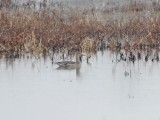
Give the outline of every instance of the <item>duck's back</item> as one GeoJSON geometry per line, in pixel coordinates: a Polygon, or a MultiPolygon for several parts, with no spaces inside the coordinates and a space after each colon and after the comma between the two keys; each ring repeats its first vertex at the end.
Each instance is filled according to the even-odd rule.
{"type": "Polygon", "coordinates": [[[65,61],[61,62],[57,62],[56,64],[60,66],[68,66],[76,64],[76,62],[70,61],[65,61]]]}

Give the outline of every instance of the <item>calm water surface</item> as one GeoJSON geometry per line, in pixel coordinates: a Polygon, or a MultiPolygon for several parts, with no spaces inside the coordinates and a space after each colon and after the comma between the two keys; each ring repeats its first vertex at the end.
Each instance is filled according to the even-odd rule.
{"type": "Polygon", "coordinates": [[[13,62],[4,60],[0,60],[0,119],[3,120],[160,120],[160,103],[159,105],[160,97],[160,63],[154,62],[136,61],[135,64],[127,62],[120,62],[118,63],[114,62],[115,56],[107,51],[103,53],[99,52],[90,59],[90,64],[87,64],[85,58],[83,59],[83,63],[80,70],[57,70],[57,65],[51,63],[50,59],[36,61],[32,59],[18,59],[13,62]],[[129,73],[129,75],[125,77],[125,71],[129,73]]]}

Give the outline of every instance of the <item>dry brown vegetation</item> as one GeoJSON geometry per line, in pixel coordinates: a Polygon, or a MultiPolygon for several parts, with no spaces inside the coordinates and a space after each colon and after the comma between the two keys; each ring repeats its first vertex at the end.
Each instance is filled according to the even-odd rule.
{"type": "Polygon", "coordinates": [[[105,8],[103,9],[93,9],[88,8],[84,9],[71,7],[60,5],[52,6],[52,10],[50,7],[44,6],[37,10],[30,7],[30,4],[26,4],[25,8],[20,10],[15,10],[14,12],[6,7],[0,10],[0,52],[3,53],[14,53],[12,52],[21,53],[31,53],[38,58],[42,53],[59,52],[67,51],[68,55],[71,52],[78,51],[89,52],[96,51],[107,48],[114,50],[118,48],[128,50],[134,49],[159,48],[160,42],[159,37],[160,39],[160,3],[154,2],[151,4],[136,2],[132,2],[128,5],[124,6],[114,7],[110,9],[105,8]]]}

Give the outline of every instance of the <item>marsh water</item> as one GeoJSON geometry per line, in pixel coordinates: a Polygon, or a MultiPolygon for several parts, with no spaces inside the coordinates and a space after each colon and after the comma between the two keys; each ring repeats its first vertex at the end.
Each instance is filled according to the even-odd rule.
{"type": "Polygon", "coordinates": [[[10,60],[1,59],[0,62],[0,118],[2,120],[73,120],[160,120],[160,103],[159,105],[160,97],[160,63],[155,61],[153,62],[150,60],[147,62],[143,60],[137,61],[133,64],[132,62],[115,62],[116,55],[108,51],[99,52],[91,57],[88,64],[84,56],[80,69],[74,69],[70,70],[62,69],[57,69],[57,65],[52,63],[50,57],[36,61],[34,58],[29,58],[25,57],[20,59],[10,60]]]}

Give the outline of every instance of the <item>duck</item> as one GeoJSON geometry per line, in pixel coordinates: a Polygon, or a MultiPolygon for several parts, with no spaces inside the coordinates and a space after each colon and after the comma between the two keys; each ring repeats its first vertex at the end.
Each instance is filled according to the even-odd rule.
{"type": "Polygon", "coordinates": [[[56,64],[60,67],[58,68],[69,69],[73,69],[80,68],[81,67],[82,57],[83,56],[85,56],[81,53],[76,53],[76,61],[65,61],[54,63],[56,64]]]}

